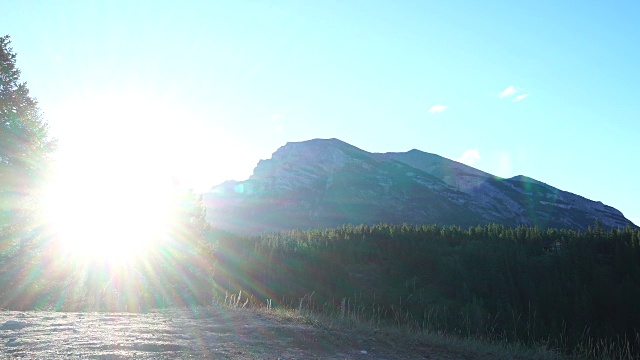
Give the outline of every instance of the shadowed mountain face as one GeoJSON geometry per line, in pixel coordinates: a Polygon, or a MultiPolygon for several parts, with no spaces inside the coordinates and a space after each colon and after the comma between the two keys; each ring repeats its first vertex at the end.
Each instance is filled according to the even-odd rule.
{"type": "Polygon", "coordinates": [[[240,233],[253,233],[301,228],[334,227],[346,224],[396,223],[458,225],[465,227],[493,222],[511,226],[523,225],[577,229],[584,230],[598,219],[607,228],[634,225],[614,208],[553,187],[525,176],[503,179],[437,155],[415,150],[403,153],[369,153],[336,139],[318,139],[287,144],[276,151],[269,160],[261,160],[248,180],[240,182],[229,181],[214,187],[203,195],[209,219],[214,226],[240,233]]]}

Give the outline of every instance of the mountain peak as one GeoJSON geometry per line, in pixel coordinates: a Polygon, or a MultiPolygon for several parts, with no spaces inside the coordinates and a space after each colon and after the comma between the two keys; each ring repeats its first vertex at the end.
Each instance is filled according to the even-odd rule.
{"type": "Polygon", "coordinates": [[[585,229],[597,219],[607,228],[635,226],[614,208],[553,187],[523,175],[503,179],[458,162],[416,149],[405,152],[369,153],[337,138],[289,142],[275,151],[270,159],[260,160],[251,177],[243,182],[229,182],[205,194],[205,203],[209,211],[208,216],[215,226],[232,231],[253,233],[258,232],[317,227],[332,227],[348,224],[402,223],[471,226],[489,223],[499,223],[510,226],[520,225],[580,229],[585,229]]]}
{"type": "Polygon", "coordinates": [[[301,149],[308,148],[306,149],[335,148],[347,151],[351,151],[364,152],[364,151],[354,146],[336,138],[322,139],[324,138],[316,138],[310,140],[295,142],[287,142],[285,145],[278,149],[274,155],[281,149],[301,149]]]}

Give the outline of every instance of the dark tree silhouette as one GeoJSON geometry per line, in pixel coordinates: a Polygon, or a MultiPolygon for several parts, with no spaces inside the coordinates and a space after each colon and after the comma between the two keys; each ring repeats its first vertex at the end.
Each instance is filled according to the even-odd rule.
{"type": "Polygon", "coordinates": [[[42,181],[47,162],[47,157],[54,149],[56,142],[48,137],[48,125],[43,119],[37,101],[29,95],[29,90],[26,83],[20,81],[20,71],[16,65],[16,55],[10,46],[10,36],[0,37],[0,239],[4,244],[25,238],[25,233],[33,225],[30,221],[33,213],[33,197],[42,181]]]}

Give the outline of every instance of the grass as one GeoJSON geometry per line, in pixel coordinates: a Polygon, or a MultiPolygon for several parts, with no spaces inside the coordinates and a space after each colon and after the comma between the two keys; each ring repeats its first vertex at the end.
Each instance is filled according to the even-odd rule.
{"type": "Polygon", "coordinates": [[[466,336],[431,330],[415,321],[409,321],[398,315],[389,320],[384,320],[379,312],[365,314],[363,306],[351,304],[347,299],[343,300],[340,308],[335,311],[327,310],[320,310],[312,305],[313,294],[301,298],[297,306],[283,307],[274,307],[256,304],[243,299],[243,294],[227,295],[223,305],[239,311],[249,311],[260,312],[283,322],[310,325],[317,329],[322,329],[330,333],[344,334],[350,339],[358,339],[377,344],[381,348],[406,352],[410,352],[418,358],[467,359],[525,359],[552,360],[567,359],[557,352],[548,348],[547,343],[536,346],[529,346],[496,338],[491,340],[470,336],[466,336]],[[247,306],[248,302],[254,305],[247,306]]]}
{"type": "Polygon", "coordinates": [[[313,293],[300,299],[298,303],[287,306],[272,307],[269,300],[264,304],[248,300],[247,295],[239,294],[228,295],[222,305],[232,308],[261,312],[284,322],[310,325],[316,328],[347,335],[351,338],[365,339],[390,348],[415,350],[416,357],[422,352],[438,354],[436,358],[491,359],[584,360],[633,359],[640,359],[640,356],[633,351],[633,344],[640,344],[640,333],[633,339],[597,340],[587,337],[567,354],[564,345],[550,342],[526,343],[512,341],[507,334],[495,334],[489,333],[479,334],[463,330],[464,324],[458,329],[442,329],[437,322],[437,314],[425,314],[425,319],[417,320],[399,310],[383,311],[373,306],[364,306],[362,303],[343,298],[338,309],[332,309],[314,303],[313,293]]]}

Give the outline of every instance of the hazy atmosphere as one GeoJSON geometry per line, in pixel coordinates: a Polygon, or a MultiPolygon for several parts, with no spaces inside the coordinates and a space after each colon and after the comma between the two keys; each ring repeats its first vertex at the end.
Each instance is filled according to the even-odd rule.
{"type": "MultiPolygon", "coordinates": [[[[406,151],[415,148],[463,162],[504,178],[522,174],[615,207],[637,224],[640,218],[637,157],[640,152],[638,90],[640,54],[639,4],[620,1],[604,4],[579,1],[522,3],[504,2],[377,2],[363,1],[310,3],[294,1],[174,2],[153,1],[53,2],[7,0],[0,3],[0,33],[10,35],[22,74],[50,126],[50,134],[59,139],[58,161],[61,167],[124,171],[145,184],[172,175],[201,192],[227,179],[245,180],[259,161],[287,142],[319,138],[337,138],[371,152],[406,151]]],[[[95,188],[106,185],[94,179],[88,179],[95,188]]]]}
{"type": "Polygon", "coordinates": [[[0,357],[216,358],[441,359],[631,360],[640,358],[640,194],[637,188],[639,143],[640,5],[629,2],[597,3],[573,1],[522,3],[492,2],[264,1],[5,1],[0,2],[0,357]]]}

